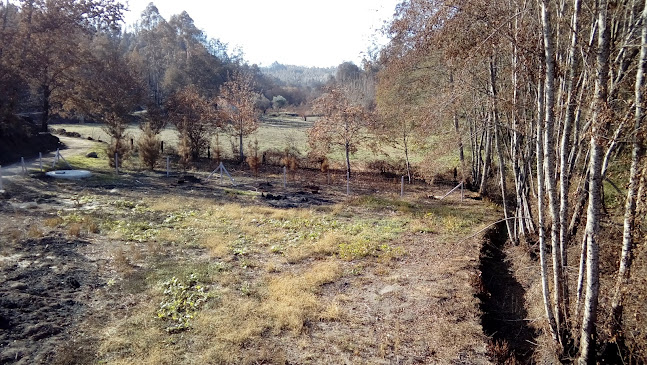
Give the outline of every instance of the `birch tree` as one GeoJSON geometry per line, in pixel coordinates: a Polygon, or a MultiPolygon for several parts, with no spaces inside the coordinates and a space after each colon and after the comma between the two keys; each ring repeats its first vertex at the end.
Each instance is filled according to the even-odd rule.
{"type": "Polygon", "coordinates": [[[587,364],[595,358],[596,330],[596,324],[600,284],[599,279],[599,246],[598,239],[600,215],[600,203],[602,180],[602,164],[603,150],[609,118],[607,102],[608,91],[607,87],[609,68],[609,51],[608,2],[604,0],[599,0],[597,11],[597,49],[595,95],[595,103],[592,118],[592,126],[590,142],[590,149],[589,170],[590,174],[586,229],[587,244],[586,267],[586,292],[580,340],[580,355],[578,361],[582,365],[587,364]]]}

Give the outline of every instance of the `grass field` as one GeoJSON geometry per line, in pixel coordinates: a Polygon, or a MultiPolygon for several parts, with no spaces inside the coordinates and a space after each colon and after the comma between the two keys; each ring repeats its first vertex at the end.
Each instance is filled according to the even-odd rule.
{"type": "MultiPolygon", "coordinates": [[[[259,153],[269,150],[282,151],[286,148],[292,148],[299,152],[301,158],[305,158],[310,150],[307,138],[307,131],[312,125],[312,121],[305,122],[299,117],[267,117],[262,120],[257,131],[244,139],[244,148],[247,154],[251,145],[258,141],[259,153]]],[[[447,145],[447,141],[438,137],[431,137],[426,147],[413,147],[410,153],[410,160],[413,165],[421,165],[420,171],[428,178],[438,173],[443,173],[459,166],[458,153],[452,153],[453,148],[447,145]]],[[[385,162],[390,166],[396,166],[401,170],[404,165],[404,151],[384,143],[378,150],[370,149],[367,143],[351,156],[351,165],[353,169],[358,170],[368,171],[372,163],[379,162],[385,162]]],[[[58,129],[62,128],[69,132],[78,132],[85,138],[90,137],[96,140],[109,141],[109,136],[105,133],[100,124],[54,124],[50,127],[58,129]]],[[[217,138],[224,158],[235,159],[232,147],[238,148],[238,139],[222,133],[217,138]]],[[[177,132],[173,126],[169,126],[160,133],[160,139],[169,147],[175,150],[178,142],[177,132]]],[[[345,157],[342,150],[335,150],[327,155],[332,168],[344,169],[345,157]]],[[[132,138],[136,142],[141,134],[139,127],[133,124],[127,128],[126,133],[128,139],[132,138]]],[[[211,149],[212,155],[216,145],[216,136],[211,137],[211,149]]]]}

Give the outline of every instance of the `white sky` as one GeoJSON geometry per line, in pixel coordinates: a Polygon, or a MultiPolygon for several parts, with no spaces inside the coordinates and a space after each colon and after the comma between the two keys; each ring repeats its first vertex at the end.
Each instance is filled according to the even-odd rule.
{"type": "MultiPolygon", "coordinates": [[[[242,48],[245,61],[268,67],[274,61],[284,64],[325,67],[336,66],[345,61],[352,61],[359,65],[362,58],[361,54],[366,52],[374,41],[385,43],[383,37],[376,35],[384,23],[391,19],[396,6],[402,0],[153,0],[161,15],[167,20],[173,15],[186,10],[198,28],[204,31],[209,38],[217,38],[229,45],[230,51],[236,47],[242,48]]],[[[152,0],[122,0],[128,3],[129,11],[125,16],[126,23],[131,24],[138,20],[141,13],[152,0]]]]}

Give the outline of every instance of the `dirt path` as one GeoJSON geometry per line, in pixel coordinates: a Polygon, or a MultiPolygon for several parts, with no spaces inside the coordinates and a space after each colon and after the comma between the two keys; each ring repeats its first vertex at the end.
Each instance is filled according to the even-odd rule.
{"type": "MultiPolygon", "coordinates": [[[[490,364],[485,344],[487,340],[483,334],[478,315],[479,302],[475,295],[474,281],[479,263],[478,258],[480,243],[478,238],[459,244],[441,241],[432,234],[419,233],[401,237],[401,243],[406,245],[408,254],[399,261],[390,266],[386,275],[380,266],[366,268],[367,273],[357,280],[349,279],[333,285],[327,295],[344,295],[354,300],[348,303],[348,316],[355,319],[350,325],[337,323],[318,323],[319,331],[313,331],[313,341],[322,341],[330,343],[329,350],[331,354],[352,345],[358,358],[349,358],[347,364],[358,363],[363,359],[375,364],[490,364]],[[340,338],[330,338],[329,332],[346,334],[340,338]]],[[[331,359],[340,359],[337,354],[331,359]]]]}
{"type": "MultiPolygon", "coordinates": [[[[97,145],[98,142],[88,140],[79,138],[75,138],[57,135],[61,142],[61,143],[65,145],[65,149],[61,149],[60,152],[63,158],[85,154],[87,150],[97,145]]],[[[3,179],[22,174],[22,163],[19,161],[6,166],[2,166],[1,170],[3,179]]],[[[29,170],[40,170],[39,161],[39,157],[25,159],[25,167],[29,170]]],[[[43,155],[42,163],[44,167],[52,165],[57,151],[54,151],[43,155]]]]}

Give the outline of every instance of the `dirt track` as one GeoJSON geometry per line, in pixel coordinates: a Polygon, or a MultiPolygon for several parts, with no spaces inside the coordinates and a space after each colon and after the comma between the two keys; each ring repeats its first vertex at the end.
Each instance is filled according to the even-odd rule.
{"type": "MultiPolygon", "coordinates": [[[[84,139],[61,136],[62,135],[56,135],[65,147],[66,148],[59,150],[63,158],[68,157],[85,154],[89,148],[95,146],[98,142],[84,139]]],[[[2,166],[2,178],[8,178],[22,173],[22,163],[19,161],[6,166],[2,166]]],[[[39,170],[39,157],[25,158],[25,165],[28,171],[35,170],[39,170]]],[[[43,155],[43,163],[44,167],[52,164],[56,155],[56,151],[54,151],[43,155]]]]}

